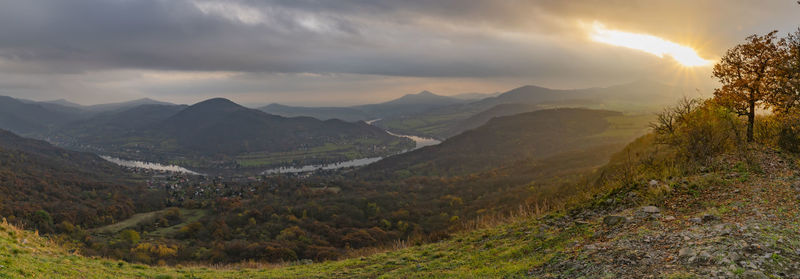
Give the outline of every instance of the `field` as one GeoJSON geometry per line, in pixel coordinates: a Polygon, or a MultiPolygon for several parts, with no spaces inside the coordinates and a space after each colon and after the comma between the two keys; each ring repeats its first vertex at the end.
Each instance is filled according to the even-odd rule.
{"type": "MultiPolygon", "coordinates": [[[[160,214],[166,213],[169,209],[136,214],[125,220],[109,225],[92,230],[96,233],[103,234],[115,234],[123,230],[132,228],[143,222],[150,221],[156,218],[160,214]]],[[[169,227],[161,228],[148,233],[148,236],[157,237],[161,237],[177,231],[181,227],[189,223],[195,222],[207,214],[206,210],[194,209],[179,209],[183,222],[169,227]]]]}

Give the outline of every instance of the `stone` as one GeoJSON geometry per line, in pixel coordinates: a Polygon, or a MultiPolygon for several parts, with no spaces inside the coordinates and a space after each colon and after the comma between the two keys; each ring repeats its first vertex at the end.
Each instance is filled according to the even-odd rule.
{"type": "Polygon", "coordinates": [[[695,256],[695,254],[694,250],[688,247],[686,247],[679,250],[678,258],[690,258],[695,256]]]}
{"type": "Polygon", "coordinates": [[[697,254],[696,259],[696,263],[701,264],[707,264],[712,263],[713,258],[712,257],[709,253],[705,251],[701,251],[701,252],[697,254]]]}
{"type": "Polygon", "coordinates": [[[749,270],[742,273],[741,278],[746,279],[768,279],[770,278],[763,273],[764,272],[752,270],[749,270]]]}
{"type": "Polygon", "coordinates": [[[664,216],[663,219],[665,221],[673,221],[677,219],[673,216],[669,215],[668,216],[664,216]]]}
{"type": "Polygon", "coordinates": [[[702,219],[695,217],[689,219],[689,222],[697,224],[701,224],[703,222],[702,219]]]}
{"type": "Polygon", "coordinates": [[[736,252],[733,252],[729,253],[728,257],[732,262],[737,263],[742,259],[741,255],[736,252]]]}
{"type": "Polygon", "coordinates": [[[660,184],[658,180],[650,180],[649,182],[649,186],[651,187],[655,187],[659,185],[660,184]]]}
{"type": "Polygon", "coordinates": [[[713,226],[713,230],[715,231],[717,235],[724,236],[729,235],[731,232],[731,230],[727,225],[723,224],[718,224],[713,226]]]}
{"type": "Polygon", "coordinates": [[[627,221],[626,217],[614,215],[610,215],[603,218],[603,223],[607,226],[615,226],[623,223],[627,221]]]}
{"type": "Polygon", "coordinates": [[[710,214],[706,214],[702,216],[702,221],[705,222],[712,222],[720,219],[718,218],[720,217],[710,214]]]}
{"type": "Polygon", "coordinates": [[[660,209],[658,207],[652,206],[645,206],[641,208],[641,211],[645,213],[651,214],[655,214],[660,213],[660,209]]]}

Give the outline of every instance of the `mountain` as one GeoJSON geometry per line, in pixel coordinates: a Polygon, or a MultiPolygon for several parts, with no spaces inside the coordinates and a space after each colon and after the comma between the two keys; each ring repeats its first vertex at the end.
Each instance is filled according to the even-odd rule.
{"type": "Polygon", "coordinates": [[[278,104],[271,104],[258,109],[270,114],[286,117],[293,117],[306,116],[316,118],[322,120],[338,119],[350,122],[374,120],[375,117],[365,112],[355,108],[345,107],[303,107],[289,106],[278,104]]]}
{"type": "Polygon", "coordinates": [[[463,93],[454,95],[450,95],[449,97],[454,98],[465,100],[478,100],[491,97],[495,97],[503,93],[499,92],[495,92],[497,93],[463,93]]]}
{"type": "Polygon", "coordinates": [[[416,94],[408,94],[396,99],[382,103],[363,105],[348,107],[296,107],[277,104],[271,104],[258,109],[271,114],[287,117],[309,116],[322,120],[338,119],[351,122],[405,117],[418,113],[455,104],[466,103],[465,99],[451,97],[438,95],[428,91],[423,91],[416,94]]]}
{"type": "Polygon", "coordinates": [[[121,137],[150,127],[159,123],[176,114],[187,107],[186,105],[141,105],[141,106],[119,111],[107,111],[97,113],[90,117],[69,123],[60,127],[54,133],[48,134],[51,140],[65,144],[69,143],[82,145],[89,144],[99,144],[113,138],[121,137]]]}
{"type": "Polygon", "coordinates": [[[542,109],[545,107],[533,104],[501,104],[476,114],[455,124],[448,127],[449,131],[444,136],[448,138],[456,135],[462,132],[476,128],[486,123],[493,118],[498,117],[518,114],[542,109]]]}
{"type": "Polygon", "coordinates": [[[159,101],[147,98],[140,99],[129,101],[113,103],[101,104],[86,106],[82,108],[86,110],[92,112],[118,111],[132,108],[143,105],[174,105],[174,104],[166,102],[159,101]]]}
{"type": "Polygon", "coordinates": [[[31,225],[36,225],[42,232],[50,232],[54,229],[53,225],[64,221],[84,226],[95,226],[130,216],[134,211],[156,207],[154,204],[146,205],[144,196],[148,194],[143,183],[131,181],[129,175],[125,174],[121,168],[92,154],[66,150],[51,145],[47,142],[24,138],[0,129],[0,198],[0,214],[14,222],[26,222],[31,225]],[[50,220],[42,221],[44,214],[50,220]],[[35,213],[40,210],[44,210],[45,214],[35,213]]]}
{"type": "Polygon", "coordinates": [[[262,111],[247,108],[222,98],[214,98],[189,106],[167,105],[143,105],[126,110],[101,113],[89,119],[72,123],[52,136],[59,143],[70,147],[130,159],[164,162],[179,160],[185,165],[201,168],[237,168],[244,164],[253,168],[287,164],[322,163],[329,161],[341,161],[366,157],[383,156],[397,152],[412,144],[409,140],[393,136],[378,128],[362,122],[352,123],[334,119],[323,121],[309,117],[296,117],[288,118],[269,114],[262,111]]]}
{"type": "Polygon", "coordinates": [[[58,100],[43,101],[38,103],[53,104],[68,107],[79,108],[83,107],[82,105],[75,103],[69,101],[65,99],[56,99],[58,100]]]}
{"type": "Polygon", "coordinates": [[[569,107],[580,107],[596,109],[605,109],[635,113],[652,112],[660,109],[664,106],[673,103],[686,93],[680,88],[674,87],[657,82],[646,80],[642,80],[631,83],[601,88],[569,89],[552,89],[536,86],[523,86],[503,93],[497,96],[466,103],[444,106],[432,109],[403,118],[393,118],[382,121],[378,124],[391,131],[405,134],[418,135],[439,138],[446,138],[464,130],[458,129],[459,123],[477,114],[502,104],[534,105],[544,108],[569,107]]]}
{"type": "Polygon", "coordinates": [[[67,107],[62,107],[58,105],[53,105],[49,106],[33,102],[28,102],[5,96],[0,96],[0,128],[24,135],[42,134],[47,132],[55,127],[77,119],[81,117],[79,112],[67,107]],[[55,110],[54,107],[61,107],[55,110]]]}
{"type": "Polygon", "coordinates": [[[399,172],[407,172],[411,175],[457,175],[499,167],[513,162],[539,159],[556,154],[594,146],[625,142],[639,134],[626,134],[620,137],[597,136],[611,128],[610,118],[623,116],[618,112],[583,109],[550,109],[494,118],[482,126],[447,139],[439,145],[427,147],[388,158],[363,168],[364,173],[388,175],[399,172]]]}
{"type": "Polygon", "coordinates": [[[397,99],[382,103],[358,106],[353,107],[381,119],[402,117],[406,117],[433,109],[456,104],[464,103],[464,100],[435,94],[429,91],[423,91],[416,94],[407,94],[397,99]]]}

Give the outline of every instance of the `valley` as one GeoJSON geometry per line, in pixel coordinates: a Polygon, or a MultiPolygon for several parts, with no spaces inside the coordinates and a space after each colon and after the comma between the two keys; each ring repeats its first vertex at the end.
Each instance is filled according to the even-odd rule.
{"type": "Polygon", "coordinates": [[[191,279],[204,278],[318,278],[743,279],[800,279],[800,29],[796,1],[585,1],[365,1],[139,0],[133,1],[37,0],[0,2],[0,279],[103,278],[191,279]]]}

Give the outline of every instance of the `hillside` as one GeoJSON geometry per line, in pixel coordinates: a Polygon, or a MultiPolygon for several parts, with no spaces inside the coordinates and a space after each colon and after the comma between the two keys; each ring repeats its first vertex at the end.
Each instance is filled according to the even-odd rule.
{"type": "Polygon", "coordinates": [[[286,117],[297,117],[304,116],[316,118],[321,120],[338,119],[350,122],[374,120],[375,117],[363,111],[354,108],[344,107],[305,107],[289,106],[278,104],[271,104],[258,109],[270,114],[286,117]]]}
{"type": "Polygon", "coordinates": [[[428,147],[391,157],[365,167],[362,172],[371,174],[380,173],[387,175],[404,173],[406,175],[458,175],[507,165],[517,162],[536,160],[557,154],[611,144],[623,144],[644,131],[644,124],[636,130],[615,137],[595,136],[609,130],[611,123],[609,119],[613,117],[621,117],[622,113],[607,111],[580,109],[551,109],[495,118],[481,126],[448,139],[438,145],[428,147]]]}
{"type": "Polygon", "coordinates": [[[45,133],[57,126],[65,124],[80,117],[80,113],[74,109],[52,104],[48,105],[28,102],[5,96],[0,96],[0,129],[8,130],[16,133],[29,135],[45,133]]]}
{"type": "Polygon", "coordinates": [[[594,187],[566,209],[539,216],[533,211],[524,211],[507,219],[487,220],[478,224],[482,229],[458,234],[439,242],[339,261],[312,264],[302,263],[285,266],[263,266],[256,268],[217,269],[198,267],[155,267],[77,256],[42,238],[4,223],[0,227],[0,274],[10,278],[48,278],[55,274],[68,278],[104,278],[109,276],[127,278],[180,278],[186,276],[201,278],[359,278],[372,277],[441,278],[489,277],[578,278],[710,278],[768,278],[772,276],[790,277],[798,271],[800,239],[796,233],[798,220],[796,179],[798,157],[761,148],[751,151],[752,162],[747,163],[728,153],[715,158],[714,169],[668,178],[655,171],[642,171],[633,178],[634,183],[622,188],[618,187],[632,153],[641,155],[633,158],[640,168],[650,150],[652,137],[645,137],[633,144],[599,172],[594,187]]]}
{"type": "MultiPolygon", "coordinates": [[[[271,104],[258,109],[271,114],[287,117],[297,117],[302,116],[313,117],[321,120],[338,119],[351,122],[402,117],[407,117],[414,114],[451,105],[464,103],[475,100],[467,97],[462,98],[438,95],[428,91],[423,91],[416,94],[408,94],[396,99],[381,103],[346,107],[305,107],[289,106],[277,104],[271,104]]],[[[469,95],[473,97],[478,95],[469,95]]]]}
{"type": "Polygon", "coordinates": [[[652,81],[644,80],[625,84],[601,88],[565,89],[552,89],[536,86],[524,86],[507,91],[497,96],[467,103],[444,106],[406,117],[388,119],[377,124],[393,132],[439,138],[445,138],[456,135],[474,125],[463,126],[463,122],[474,116],[500,105],[520,105],[535,106],[540,108],[577,107],[612,110],[630,113],[648,113],[660,110],[664,105],[671,104],[682,96],[687,95],[681,89],[652,81]]]}
{"type": "Polygon", "coordinates": [[[518,114],[543,109],[541,106],[529,104],[501,104],[476,114],[455,124],[450,126],[444,136],[447,138],[460,134],[462,132],[476,128],[486,123],[493,118],[498,117],[518,114]]]}
{"type": "Polygon", "coordinates": [[[118,167],[94,155],[60,149],[42,141],[21,138],[9,132],[0,130],[0,198],[0,214],[16,222],[23,222],[47,232],[53,232],[54,226],[64,221],[85,226],[92,226],[110,223],[118,219],[126,218],[138,210],[145,210],[157,207],[159,201],[152,203],[146,198],[149,193],[144,188],[144,183],[136,181],[118,167]]]}
{"type": "Polygon", "coordinates": [[[438,95],[428,91],[423,91],[416,94],[408,94],[396,99],[382,103],[358,106],[354,107],[378,118],[384,119],[391,118],[404,117],[438,108],[468,102],[461,99],[445,96],[438,95]]]}

